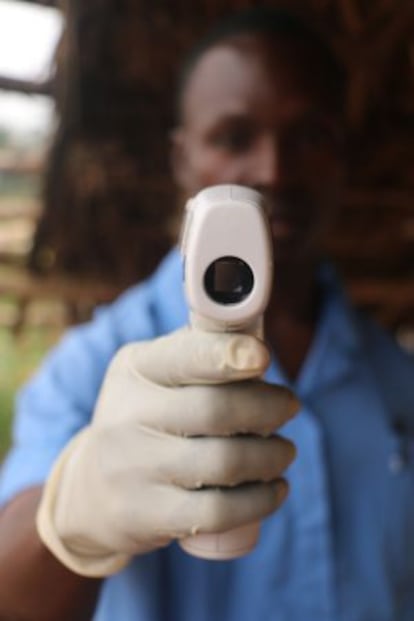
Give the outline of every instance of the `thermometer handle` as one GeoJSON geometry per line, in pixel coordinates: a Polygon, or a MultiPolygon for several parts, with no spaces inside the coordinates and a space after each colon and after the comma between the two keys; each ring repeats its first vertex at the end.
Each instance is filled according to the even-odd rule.
{"type": "MultiPolygon", "coordinates": [[[[204,189],[188,201],[181,240],[181,249],[184,261],[184,278],[186,295],[190,311],[190,324],[193,329],[211,332],[230,332],[250,334],[263,340],[263,314],[268,302],[272,285],[273,261],[271,232],[266,213],[264,198],[258,192],[246,187],[234,185],[221,185],[204,189]]],[[[180,541],[182,548],[191,554],[206,559],[230,559],[245,555],[255,547],[259,533],[259,521],[223,533],[213,534],[200,533],[180,541]]]]}
{"type": "MultiPolygon", "coordinates": [[[[202,533],[180,540],[180,545],[187,553],[200,558],[211,560],[228,560],[244,556],[253,550],[258,540],[260,528],[260,522],[254,522],[223,533],[215,534],[208,534],[202,533]]],[[[214,325],[212,321],[196,315],[192,313],[190,319],[193,328],[211,331],[225,331],[222,326],[218,324],[214,325]]],[[[263,317],[260,317],[252,324],[243,328],[243,333],[251,334],[259,338],[263,339],[263,317]]]]}

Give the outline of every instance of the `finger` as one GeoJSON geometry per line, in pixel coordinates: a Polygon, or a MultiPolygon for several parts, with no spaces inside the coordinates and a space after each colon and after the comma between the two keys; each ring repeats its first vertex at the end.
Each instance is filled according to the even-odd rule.
{"type": "Polygon", "coordinates": [[[190,436],[226,436],[238,434],[248,434],[269,435],[288,421],[296,414],[300,406],[299,402],[289,389],[264,383],[260,381],[246,381],[231,384],[211,386],[186,386],[175,389],[165,388],[145,397],[144,393],[140,392],[140,399],[146,398],[146,402],[156,405],[142,414],[141,421],[149,426],[175,435],[190,436]]]}
{"type": "Polygon", "coordinates": [[[128,365],[129,369],[135,375],[160,385],[169,386],[192,384],[213,384],[258,377],[263,374],[269,363],[269,353],[264,343],[251,335],[204,332],[188,328],[184,328],[164,337],[149,341],[125,346],[118,358],[128,365]]]}
{"type": "Polygon", "coordinates": [[[197,491],[187,491],[181,490],[175,497],[174,509],[168,516],[169,523],[180,538],[199,533],[220,533],[262,519],[273,512],[282,504],[288,493],[288,486],[285,480],[281,479],[270,483],[253,483],[229,489],[205,489],[197,491]]]}
{"type": "Polygon", "coordinates": [[[296,455],[296,449],[290,441],[281,437],[260,438],[255,436],[248,437],[218,438],[203,438],[181,439],[176,438],[170,450],[169,459],[163,461],[163,465],[159,468],[158,473],[166,483],[171,483],[189,489],[198,489],[209,486],[224,487],[232,487],[249,482],[268,482],[280,478],[285,469],[291,464],[296,455]]]}

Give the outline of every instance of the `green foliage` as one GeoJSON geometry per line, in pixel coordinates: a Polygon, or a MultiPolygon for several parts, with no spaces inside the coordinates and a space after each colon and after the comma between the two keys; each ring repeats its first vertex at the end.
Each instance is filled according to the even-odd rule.
{"type": "Polygon", "coordinates": [[[6,328],[0,328],[0,460],[4,455],[10,443],[10,435],[11,423],[13,415],[14,399],[17,390],[31,374],[46,352],[56,339],[56,335],[52,330],[43,328],[28,328],[18,337],[14,337],[6,328]]]}

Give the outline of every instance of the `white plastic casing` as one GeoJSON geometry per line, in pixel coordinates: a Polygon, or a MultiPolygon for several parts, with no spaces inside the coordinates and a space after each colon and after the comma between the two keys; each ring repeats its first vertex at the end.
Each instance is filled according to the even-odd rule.
{"type": "MultiPolygon", "coordinates": [[[[273,274],[273,262],[271,234],[261,194],[249,188],[236,185],[219,185],[204,189],[187,202],[185,218],[181,238],[181,250],[184,261],[184,276],[186,296],[190,309],[190,318],[192,326],[209,331],[234,331],[252,333],[263,339],[262,317],[270,296],[273,274]],[[220,257],[237,257],[247,263],[253,273],[253,286],[250,294],[239,303],[223,304],[217,303],[207,293],[204,286],[206,270],[220,257]]],[[[253,523],[222,534],[199,534],[179,541],[184,550],[198,557],[210,559],[232,559],[246,554],[254,548],[259,534],[259,523],[253,523]]]]}
{"type": "Polygon", "coordinates": [[[185,220],[181,241],[181,249],[185,264],[185,288],[188,304],[196,321],[210,325],[212,330],[221,331],[242,331],[263,314],[269,299],[272,282],[272,273],[273,261],[270,229],[263,205],[263,198],[261,194],[249,188],[236,185],[220,185],[210,187],[201,191],[187,203],[185,220]],[[250,295],[239,304],[218,304],[207,293],[204,286],[204,276],[208,267],[216,260],[224,256],[233,256],[241,259],[250,266],[254,277],[254,284],[250,295]]]}

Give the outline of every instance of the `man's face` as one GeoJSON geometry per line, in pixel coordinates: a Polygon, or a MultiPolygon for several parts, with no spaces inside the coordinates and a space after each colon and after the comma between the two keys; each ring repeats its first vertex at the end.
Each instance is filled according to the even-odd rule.
{"type": "Polygon", "coordinates": [[[198,62],[190,77],[183,95],[181,125],[174,134],[173,166],[177,183],[188,197],[206,186],[224,183],[233,183],[253,187],[264,194],[268,204],[276,257],[281,261],[303,262],[318,256],[321,242],[335,214],[342,173],[339,142],[339,124],[319,88],[313,86],[304,55],[299,53],[294,45],[271,43],[258,36],[246,35],[233,42],[224,42],[208,50],[198,62]]]}

